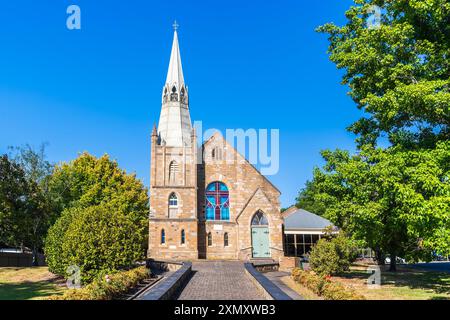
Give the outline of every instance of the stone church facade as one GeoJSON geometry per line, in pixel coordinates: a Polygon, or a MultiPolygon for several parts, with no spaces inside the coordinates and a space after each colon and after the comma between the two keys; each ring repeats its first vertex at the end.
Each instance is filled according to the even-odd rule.
{"type": "Polygon", "coordinates": [[[184,81],[177,32],[175,31],[167,78],[162,92],[162,106],[158,128],[154,127],[151,138],[151,150],[149,244],[148,256],[153,259],[174,260],[218,259],[271,259],[278,260],[283,256],[282,231],[282,218],[279,201],[280,191],[252,165],[217,133],[207,140],[202,146],[198,146],[196,133],[192,126],[189,111],[189,91],[184,81]]]}

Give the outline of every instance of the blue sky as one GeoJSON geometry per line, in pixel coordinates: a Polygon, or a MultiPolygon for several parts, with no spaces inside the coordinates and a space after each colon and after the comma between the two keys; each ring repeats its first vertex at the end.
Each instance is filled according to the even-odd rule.
{"type": "Polygon", "coordinates": [[[326,22],[345,23],[344,12],[351,4],[351,0],[206,1],[154,1],[22,0],[8,1],[2,0],[0,9],[0,152],[5,152],[8,146],[48,142],[47,156],[52,162],[69,161],[85,150],[97,156],[107,153],[129,172],[134,172],[149,186],[150,135],[153,124],[158,122],[162,87],[165,81],[173,35],[172,24],[176,18],[180,26],[179,36],[185,78],[190,90],[191,120],[202,120],[205,128],[216,128],[224,131],[228,128],[280,129],[280,172],[268,178],[282,191],[282,207],[293,204],[297,193],[312,176],[312,168],[322,164],[319,150],[341,148],[354,150],[354,136],[344,129],[362,115],[345,92],[349,90],[340,84],[342,74],[327,57],[327,36],[314,32],[316,27],[326,22]],[[82,30],[71,31],[66,28],[66,9],[71,4],[79,5],[82,13],[82,30]]]}

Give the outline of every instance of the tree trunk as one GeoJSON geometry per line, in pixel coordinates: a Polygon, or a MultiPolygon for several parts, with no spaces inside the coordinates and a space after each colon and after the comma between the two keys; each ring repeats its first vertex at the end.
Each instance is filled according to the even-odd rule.
{"type": "Polygon", "coordinates": [[[378,265],[384,265],[385,263],[385,257],[383,253],[382,253],[380,249],[376,249],[374,250],[375,252],[375,257],[378,265]]]}
{"type": "Polygon", "coordinates": [[[38,253],[36,247],[33,247],[32,254],[32,266],[38,266],[38,259],[37,255],[38,253]]]}
{"type": "Polygon", "coordinates": [[[396,272],[397,270],[396,264],[396,260],[397,256],[393,254],[391,254],[390,257],[390,266],[389,271],[392,272],[396,272]]]}

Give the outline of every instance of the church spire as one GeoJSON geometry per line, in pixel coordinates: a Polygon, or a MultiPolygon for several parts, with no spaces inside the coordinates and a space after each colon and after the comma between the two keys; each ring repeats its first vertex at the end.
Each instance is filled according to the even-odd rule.
{"type": "Polygon", "coordinates": [[[192,128],[189,110],[188,88],[185,86],[180,53],[177,29],[178,25],[175,20],[174,26],[174,35],[168,71],[165,85],[164,85],[162,97],[162,106],[158,129],[158,134],[162,145],[178,147],[191,145],[191,132],[192,128]]]}
{"type": "Polygon", "coordinates": [[[174,31],[174,35],[171,54],[169,66],[166,80],[166,84],[175,85],[179,87],[184,86],[184,79],[180,54],[178,38],[177,30],[179,26],[175,20],[173,25],[174,31]]]}

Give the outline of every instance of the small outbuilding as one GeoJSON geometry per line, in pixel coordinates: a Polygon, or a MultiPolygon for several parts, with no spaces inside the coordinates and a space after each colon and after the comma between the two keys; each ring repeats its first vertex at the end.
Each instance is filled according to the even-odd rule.
{"type": "Polygon", "coordinates": [[[336,229],[330,221],[322,217],[308,211],[294,207],[292,207],[283,212],[284,222],[283,226],[284,230],[284,252],[286,257],[301,257],[310,252],[312,246],[316,244],[319,240],[325,234],[325,230],[330,227],[336,230],[336,229]]]}

